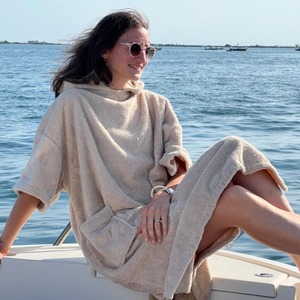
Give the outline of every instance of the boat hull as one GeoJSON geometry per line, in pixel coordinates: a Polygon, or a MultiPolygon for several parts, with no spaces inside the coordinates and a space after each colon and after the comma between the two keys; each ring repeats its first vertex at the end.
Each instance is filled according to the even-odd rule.
{"type": "MultiPolygon", "coordinates": [[[[129,290],[111,281],[95,271],[90,267],[77,244],[64,244],[60,246],[45,245],[12,247],[12,256],[3,257],[0,272],[0,282],[1,300],[18,300],[22,299],[39,300],[65,300],[69,299],[112,300],[118,299],[127,300],[149,300],[149,294],[129,290]]],[[[295,267],[250,256],[227,251],[220,251],[209,258],[212,277],[212,289],[211,300],[261,300],[265,299],[288,300],[295,300],[300,284],[300,276],[295,267]],[[259,277],[254,274],[272,274],[272,277],[259,277]]]]}

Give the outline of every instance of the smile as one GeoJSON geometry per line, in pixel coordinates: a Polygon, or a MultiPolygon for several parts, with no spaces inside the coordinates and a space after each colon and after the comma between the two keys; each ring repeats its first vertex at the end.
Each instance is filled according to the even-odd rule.
{"type": "Polygon", "coordinates": [[[138,70],[142,70],[142,67],[141,66],[137,66],[135,65],[129,64],[130,67],[135,69],[138,70]]]}

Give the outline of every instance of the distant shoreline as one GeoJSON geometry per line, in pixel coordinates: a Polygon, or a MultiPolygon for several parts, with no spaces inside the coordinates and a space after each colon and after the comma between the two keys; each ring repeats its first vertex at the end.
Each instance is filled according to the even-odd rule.
{"type": "MultiPolygon", "coordinates": [[[[178,44],[153,44],[157,47],[210,47],[208,46],[221,47],[228,48],[235,45],[228,44],[224,45],[210,45],[212,44],[206,45],[198,45],[178,44]]],[[[30,45],[71,45],[67,43],[52,43],[35,41],[23,42],[16,42],[0,41],[0,44],[11,44],[30,45]]],[[[242,45],[249,48],[296,48],[296,46],[285,46],[275,45],[271,46],[261,45],[242,45]]]]}
{"type": "Polygon", "coordinates": [[[12,42],[4,41],[0,41],[0,44],[13,44],[28,45],[67,45],[69,44],[56,43],[40,42],[12,42]]]}
{"type": "MultiPolygon", "coordinates": [[[[214,47],[218,47],[229,48],[237,45],[232,45],[228,44],[224,45],[210,45],[212,44],[206,45],[193,45],[175,44],[155,44],[155,46],[160,47],[201,47],[203,48],[212,46],[214,47]]],[[[243,45],[243,47],[252,48],[296,48],[296,46],[280,46],[276,45],[272,46],[260,45],[243,45]]]]}

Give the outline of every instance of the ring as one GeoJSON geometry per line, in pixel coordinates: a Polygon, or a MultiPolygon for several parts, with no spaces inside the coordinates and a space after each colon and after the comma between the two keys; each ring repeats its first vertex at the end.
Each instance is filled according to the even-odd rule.
{"type": "Polygon", "coordinates": [[[158,219],[153,222],[158,222],[162,223],[162,220],[160,219],[158,219]]]}

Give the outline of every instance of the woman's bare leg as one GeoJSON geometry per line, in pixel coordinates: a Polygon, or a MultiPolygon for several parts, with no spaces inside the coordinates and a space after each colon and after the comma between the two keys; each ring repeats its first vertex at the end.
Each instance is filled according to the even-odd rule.
{"type": "MultiPolygon", "coordinates": [[[[250,175],[243,175],[240,171],[235,175],[233,179],[233,183],[242,186],[270,203],[280,209],[293,213],[293,210],[288,201],[267,170],[264,170],[250,175]]],[[[296,255],[290,254],[291,257],[295,263],[299,270],[300,268],[300,256],[296,255]]]]}
{"type": "MultiPolygon", "coordinates": [[[[201,252],[207,248],[229,228],[234,227],[242,228],[247,234],[259,242],[267,246],[277,250],[296,255],[300,255],[300,216],[288,211],[279,208],[243,187],[238,185],[233,185],[225,189],[219,200],[216,208],[210,220],[206,226],[203,237],[198,248],[197,254],[201,252]]],[[[296,258],[296,264],[299,270],[300,268],[299,262],[296,258]]]]}
{"type": "Polygon", "coordinates": [[[240,171],[236,173],[232,180],[233,184],[242,186],[253,193],[267,201],[271,204],[281,209],[286,211],[293,212],[292,208],[284,195],[267,170],[263,170],[250,175],[243,175],[240,171]]]}

